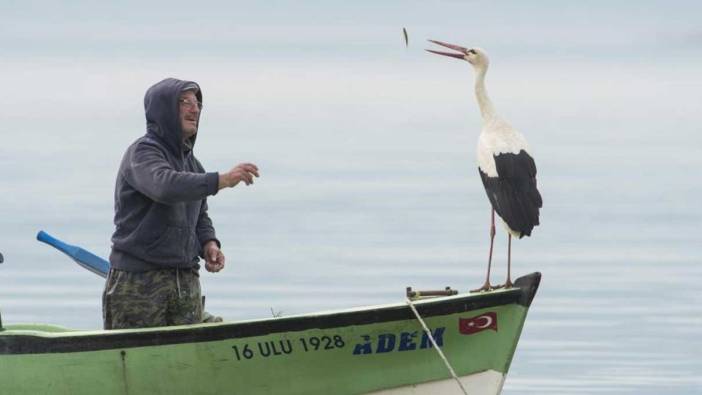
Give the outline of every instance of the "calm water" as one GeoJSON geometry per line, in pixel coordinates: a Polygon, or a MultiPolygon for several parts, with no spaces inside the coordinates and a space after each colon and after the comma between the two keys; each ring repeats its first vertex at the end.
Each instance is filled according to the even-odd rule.
{"type": "MultiPolygon", "coordinates": [[[[93,57],[70,60],[55,56],[38,63],[15,59],[0,65],[4,87],[33,94],[3,96],[0,155],[0,250],[6,257],[0,268],[0,306],[4,323],[43,322],[85,329],[101,327],[100,298],[104,281],[33,238],[40,228],[106,257],[110,248],[113,176],[125,147],[143,131],[142,94],[149,84],[167,75],[196,79],[204,86],[206,108],[196,151],[208,170],[225,170],[242,160],[257,162],[263,174],[254,186],[224,191],[210,199],[210,211],[227,257],[227,270],[217,275],[206,273],[202,277],[208,310],[231,320],[271,316],[271,310],[285,315],[345,307],[402,301],[405,287],[434,288],[448,285],[464,290],[481,284],[487,256],[489,209],[476,169],[473,151],[481,123],[471,91],[472,76],[467,66],[422,54],[419,47],[408,50],[394,43],[356,48],[351,62],[341,52],[311,53],[280,64],[259,53],[193,60],[152,58],[144,63],[126,58],[110,62],[93,57]]],[[[514,274],[542,271],[543,281],[530,313],[503,393],[508,394],[702,394],[702,299],[698,290],[702,272],[699,197],[702,193],[702,141],[699,130],[702,96],[699,55],[684,52],[649,61],[643,57],[593,58],[520,56],[504,46],[495,49],[487,86],[499,111],[528,136],[539,170],[539,184],[546,203],[535,236],[514,243],[514,274]]],[[[495,281],[503,280],[506,236],[498,231],[495,281]]]]}

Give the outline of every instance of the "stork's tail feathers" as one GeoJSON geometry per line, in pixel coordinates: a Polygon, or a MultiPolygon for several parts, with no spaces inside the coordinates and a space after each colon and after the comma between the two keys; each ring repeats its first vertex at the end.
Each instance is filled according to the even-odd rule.
{"type": "Polygon", "coordinates": [[[539,226],[539,210],[542,207],[540,194],[534,189],[535,193],[535,197],[539,197],[536,201],[529,198],[529,194],[515,194],[509,199],[494,199],[497,204],[493,203],[493,198],[491,201],[496,212],[503,221],[508,231],[516,238],[521,238],[525,236],[530,236],[535,226],[539,226]]]}

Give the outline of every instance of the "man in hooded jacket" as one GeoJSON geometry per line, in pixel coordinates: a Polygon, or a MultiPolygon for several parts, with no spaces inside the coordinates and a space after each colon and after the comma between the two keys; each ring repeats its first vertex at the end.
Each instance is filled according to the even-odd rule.
{"type": "Polygon", "coordinates": [[[147,90],[144,101],[147,129],[146,134],[130,145],[123,157],[117,177],[115,191],[115,231],[112,237],[111,267],[103,294],[103,316],[105,329],[117,329],[201,323],[203,312],[198,270],[200,257],[204,259],[206,271],[217,272],[224,268],[225,258],[207,210],[207,196],[214,195],[222,188],[233,187],[241,182],[251,186],[254,177],[259,177],[258,169],[253,163],[242,163],[224,173],[206,172],[193,153],[202,107],[202,91],[197,83],[169,78],[155,84],[147,90]]]}

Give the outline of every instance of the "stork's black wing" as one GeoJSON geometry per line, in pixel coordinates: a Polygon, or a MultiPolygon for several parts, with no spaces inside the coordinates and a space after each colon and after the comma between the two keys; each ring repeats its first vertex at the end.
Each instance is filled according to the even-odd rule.
{"type": "Polygon", "coordinates": [[[530,236],[534,226],[539,225],[539,210],[542,206],[542,198],[537,188],[535,161],[526,151],[522,150],[518,154],[506,153],[494,155],[498,177],[490,177],[479,168],[480,175],[488,197],[494,209],[513,231],[520,232],[520,238],[525,235],[530,236]]]}

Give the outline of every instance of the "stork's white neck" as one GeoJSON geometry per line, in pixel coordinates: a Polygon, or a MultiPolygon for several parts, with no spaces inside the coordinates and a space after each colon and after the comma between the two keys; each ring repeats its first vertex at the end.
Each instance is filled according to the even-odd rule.
{"type": "Polygon", "coordinates": [[[475,92],[483,120],[487,122],[497,116],[493,105],[487,93],[485,86],[485,77],[487,70],[487,66],[482,67],[476,67],[475,72],[476,73],[475,80],[475,92]]]}

